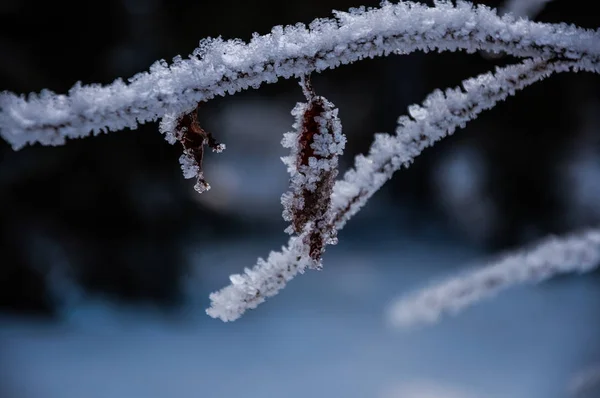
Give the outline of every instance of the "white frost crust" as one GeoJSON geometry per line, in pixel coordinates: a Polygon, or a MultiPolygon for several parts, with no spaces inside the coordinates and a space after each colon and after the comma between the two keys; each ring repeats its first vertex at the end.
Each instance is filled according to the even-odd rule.
{"type": "MultiPolygon", "coordinates": [[[[354,168],[346,173],[343,180],[336,182],[332,197],[334,226],[339,230],[393,174],[397,170],[407,165],[428,146],[462,127],[485,109],[489,109],[517,91],[554,73],[578,69],[578,62],[560,61],[550,62],[541,59],[526,60],[519,64],[496,69],[495,73],[487,73],[463,82],[464,91],[458,88],[444,92],[437,90],[427,97],[422,106],[413,105],[409,109],[412,119],[405,116],[399,118],[399,125],[395,136],[384,134],[377,135],[368,156],[357,156],[354,168]]],[[[284,247],[281,252],[272,252],[267,260],[260,259],[255,267],[241,276],[232,276],[238,283],[232,281],[232,285],[210,295],[211,305],[207,312],[211,316],[228,322],[237,319],[248,309],[254,309],[268,297],[275,295],[292,278],[310,264],[310,259],[302,242],[302,237],[291,237],[288,247],[284,247]],[[284,283],[268,283],[270,289],[261,288],[265,280],[273,281],[282,269],[291,271],[285,274],[284,283]]]]}
{"type": "Polygon", "coordinates": [[[314,20],[310,25],[276,26],[266,35],[255,34],[251,41],[212,39],[205,39],[187,60],[177,56],[170,65],[162,59],[152,65],[148,72],[140,73],[126,81],[119,79],[106,86],[77,84],[66,94],[56,94],[47,90],[26,96],[6,92],[0,93],[0,134],[15,150],[29,144],[62,145],[69,139],[128,128],[135,129],[140,124],[156,120],[167,114],[184,114],[194,109],[199,102],[277,81],[281,78],[298,77],[351,63],[361,59],[387,55],[391,53],[406,54],[416,51],[454,51],[504,53],[520,57],[557,57],[579,60],[583,69],[598,73],[600,61],[600,32],[563,24],[544,24],[515,18],[510,15],[499,17],[493,9],[460,1],[455,6],[449,1],[437,1],[434,7],[409,2],[385,3],[378,9],[354,9],[349,12],[334,12],[335,18],[314,20]]]}
{"type": "Polygon", "coordinates": [[[257,263],[252,269],[246,268],[243,274],[234,274],[230,276],[231,284],[217,292],[210,293],[211,307],[205,311],[212,317],[219,318],[225,322],[236,320],[247,310],[256,308],[260,304],[264,302],[266,298],[276,295],[285,285],[299,273],[303,273],[307,267],[312,266],[313,262],[304,243],[305,234],[291,237],[287,246],[282,248],[281,252],[271,252],[266,260],[259,258],[257,263]]]}
{"type": "Polygon", "coordinates": [[[559,274],[589,272],[600,265],[600,230],[592,229],[582,233],[566,236],[561,238],[553,237],[547,239],[530,250],[522,250],[504,257],[500,260],[484,267],[450,279],[398,300],[391,305],[387,311],[386,318],[395,327],[404,328],[437,322],[443,314],[455,314],[482,300],[493,296],[499,292],[515,285],[527,283],[538,283],[559,274]]]}
{"type": "Polygon", "coordinates": [[[403,167],[409,167],[413,160],[426,148],[433,145],[441,139],[454,133],[456,129],[464,127],[468,121],[475,119],[482,111],[493,108],[497,103],[520,90],[555,73],[579,70],[580,64],[573,61],[549,61],[542,59],[532,59],[518,64],[496,69],[495,73],[486,73],[464,81],[463,88],[448,89],[444,92],[436,90],[426,98],[422,105],[413,105],[408,108],[410,116],[401,116],[398,120],[398,126],[395,135],[385,134],[377,134],[367,156],[361,155],[356,156],[354,167],[345,173],[344,178],[336,183],[332,199],[334,211],[339,215],[336,220],[337,229],[341,229],[345,224],[392,175],[396,171],[403,167]]]}

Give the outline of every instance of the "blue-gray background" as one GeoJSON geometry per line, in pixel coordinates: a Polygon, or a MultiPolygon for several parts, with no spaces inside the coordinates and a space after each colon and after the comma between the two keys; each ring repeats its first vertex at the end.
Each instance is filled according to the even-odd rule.
{"type": "MultiPolygon", "coordinates": [[[[288,81],[205,103],[199,112],[202,126],[228,145],[224,154],[207,154],[204,170],[214,189],[199,197],[178,170],[179,147],[168,145],[157,132],[156,124],[78,141],[59,148],[31,147],[15,153],[0,141],[0,367],[0,398],[261,397],[306,397],[459,398],[482,397],[563,398],[574,375],[600,362],[600,282],[596,274],[558,278],[542,285],[517,288],[432,327],[406,332],[393,331],[384,323],[383,312],[393,298],[550,233],[561,233],[599,223],[600,217],[600,78],[587,74],[556,76],[524,91],[423,154],[409,170],[401,171],[340,234],[340,243],[325,254],[325,269],[298,277],[280,295],[233,324],[224,324],[204,316],[208,293],[225,285],[229,273],[238,272],[286,242],[279,198],[287,187],[287,176],[279,158],[286,153],[278,143],[293,121],[289,112],[302,95],[295,82],[288,81]]],[[[46,88],[63,93],[77,81],[108,83],[146,69],[154,60],[189,54],[204,36],[248,39],[252,32],[266,33],[273,25],[304,22],[361,4],[347,0],[226,2],[139,0],[70,3],[32,0],[3,0],[0,5],[0,89],[25,93],[46,88]]],[[[461,80],[515,60],[483,54],[415,54],[364,61],[313,77],[314,88],[337,105],[349,141],[342,169],[350,165],[354,154],[366,151],[375,131],[393,132],[396,118],[436,88],[456,86],[461,80]]],[[[553,22],[564,21],[595,29],[600,23],[591,2],[555,0],[536,19],[553,22]]]]}

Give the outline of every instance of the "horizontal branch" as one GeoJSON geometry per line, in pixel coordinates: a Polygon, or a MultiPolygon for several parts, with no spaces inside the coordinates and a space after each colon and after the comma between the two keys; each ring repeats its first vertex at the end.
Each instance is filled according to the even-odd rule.
{"type": "Polygon", "coordinates": [[[453,278],[404,298],[392,304],[388,310],[387,319],[395,326],[404,328],[426,323],[434,323],[445,313],[455,314],[467,307],[510,287],[525,283],[537,283],[559,274],[577,272],[581,273],[591,271],[600,265],[600,230],[592,229],[585,232],[560,238],[553,237],[546,240],[531,250],[523,250],[505,257],[499,261],[461,276],[453,278]]]}
{"type": "Polygon", "coordinates": [[[46,91],[26,97],[6,92],[0,94],[0,135],[17,150],[27,144],[62,145],[66,139],[136,127],[142,123],[156,120],[167,114],[182,114],[192,111],[200,101],[275,82],[280,78],[298,77],[316,71],[330,69],[362,59],[387,55],[392,53],[407,54],[416,51],[474,51],[502,52],[521,57],[534,57],[575,59],[587,65],[587,69],[598,72],[600,67],[600,32],[562,24],[542,24],[521,19],[516,20],[510,16],[498,17],[495,10],[460,1],[455,7],[451,2],[438,1],[434,7],[408,2],[396,4],[385,3],[379,8],[335,13],[335,18],[314,20],[308,27],[300,24],[284,27],[275,27],[270,34],[253,36],[251,41],[212,39],[203,40],[189,59],[176,58],[170,66],[164,61],[156,62],[148,72],[141,73],[125,82],[119,79],[107,86],[77,84],[65,96],[46,91]]]}
{"type": "MultiPolygon", "coordinates": [[[[332,198],[332,212],[331,225],[339,231],[345,224],[388,179],[400,168],[408,165],[427,147],[461,127],[481,113],[519,90],[556,72],[575,70],[579,67],[577,61],[551,61],[536,59],[498,69],[493,73],[487,73],[463,82],[464,91],[459,88],[448,90],[444,93],[438,89],[427,97],[422,106],[412,105],[409,109],[411,117],[404,116],[400,118],[396,135],[378,134],[367,156],[357,155],[354,168],[345,173],[344,179],[335,183],[332,198]]],[[[246,310],[255,308],[269,297],[277,294],[296,275],[303,272],[310,263],[308,252],[301,243],[303,235],[290,238],[289,245],[280,252],[272,252],[266,260],[260,259],[252,269],[246,268],[244,274],[235,274],[230,277],[232,284],[210,295],[211,306],[207,311],[208,315],[226,321],[231,321],[240,317],[246,310]]]]}

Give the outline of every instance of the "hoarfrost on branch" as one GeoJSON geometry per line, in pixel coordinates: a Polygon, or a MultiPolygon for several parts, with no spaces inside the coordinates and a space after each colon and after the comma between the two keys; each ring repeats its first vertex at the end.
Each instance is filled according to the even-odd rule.
{"type": "Polygon", "coordinates": [[[546,24],[515,18],[509,14],[501,17],[491,8],[460,1],[455,6],[449,1],[437,1],[434,8],[413,2],[383,3],[381,7],[370,9],[360,8],[345,12],[336,11],[332,19],[317,19],[307,26],[301,24],[274,27],[270,34],[256,35],[248,42],[240,40],[204,39],[187,60],[177,56],[171,65],[162,59],[148,69],[125,81],[119,79],[107,86],[77,84],[66,94],[56,94],[47,90],[26,96],[5,92],[0,96],[0,135],[16,149],[38,142],[44,145],[63,145],[67,139],[129,128],[134,129],[138,124],[156,120],[170,114],[178,115],[192,111],[199,102],[251,88],[257,88],[264,83],[274,83],[280,78],[299,77],[368,58],[421,51],[451,51],[462,50],[472,53],[481,50],[494,53],[502,52],[519,57],[556,57],[580,61],[583,69],[598,72],[600,65],[600,32],[563,24],[546,24]]]}
{"type": "MultiPolygon", "coordinates": [[[[395,4],[385,2],[378,8],[358,8],[346,12],[334,11],[334,18],[314,20],[310,25],[276,26],[266,35],[255,34],[248,43],[241,40],[204,39],[187,59],[176,57],[170,65],[162,60],[127,81],[120,79],[106,86],[77,84],[66,94],[56,94],[47,90],[27,96],[4,92],[0,94],[0,136],[17,150],[29,144],[62,145],[69,139],[127,128],[134,129],[140,124],[161,119],[159,130],[170,144],[181,142],[183,151],[180,161],[185,179],[197,177],[196,190],[203,192],[210,188],[202,168],[205,145],[218,153],[225,148],[200,126],[195,109],[205,101],[286,78],[299,78],[308,103],[298,105],[293,112],[297,119],[292,132],[285,135],[282,144],[292,150],[290,156],[283,159],[291,176],[290,189],[282,198],[284,219],[291,221],[289,245],[261,260],[252,268],[230,277],[230,285],[212,295],[208,315],[227,321],[234,320],[280,291],[293,277],[309,268],[319,268],[325,246],[337,242],[337,232],[398,169],[406,167],[425,149],[516,92],[554,73],[572,71],[600,72],[600,31],[583,29],[571,25],[538,23],[511,14],[531,15],[548,0],[527,0],[526,11],[517,11],[516,2],[509,1],[505,10],[509,13],[501,17],[491,8],[462,1],[434,1],[434,7],[406,1],[395,4]],[[356,156],[354,167],[336,182],[338,157],[346,144],[336,109],[328,100],[314,93],[307,78],[311,73],[331,69],[363,59],[419,51],[458,51],[508,54],[525,60],[464,81],[462,88],[433,91],[422,104],[409,107],[409,115],[400,117],[396,134],[377,134],[368,154],[356,156]]],[[[493,268],[505,271],[504,279],[486,279],[488,268],[452,284],[452,289],[440,288],[460,307],[511,284],[527,281],[539,271],[544,277],[555,273],[588,269],[598,264],[598,233],[594,230],[586,234],[544,244],[530,254],[513,256],[493,268]],[[524,267],[523,272],[515,273],[518,263],[524,267]],[[468,294],[458,289],[464,281],[468,294]]],[[[430,300],[427,291],[407,304],[401,304],[395,319],[421,319],[418,310],[424,308],[428,320],[447,310],[444,305],[430,300]]]]}
{"type": "Polygon", "coordinates": [[[600,230],[592,229],[581,233],[561,238],[551,237],[540,243],[534,248],[507,255],[500,260],[486,266],[453,278],[398,300],[391,305],[387,312],[388,321],[394,326],[404,328],[438,321],[441,315],[446,313],[455,314],[481,300],[492,296],[503,290],[518,284],[529,283],[537,283],[559,274],[576,272],[582,273],[594,270],[600,263],[600,230]]]}

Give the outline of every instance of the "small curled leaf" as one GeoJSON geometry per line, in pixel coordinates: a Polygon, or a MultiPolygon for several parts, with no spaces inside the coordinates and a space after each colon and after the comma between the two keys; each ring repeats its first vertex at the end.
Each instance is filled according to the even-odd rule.
{"type": "Polygon", "coordinates": [[[170,143],[180,142],[184,149],[183,153],[179,160],[183,174],[186,179],[194,178],[198,179],[193,189],[200,193],[207,191],[211,188],[209,183],[205,180],[202,165],[204,154],[204,148],[207,144],[214,152],[219,153],[225,149],[225,145],[217,142],[211,133],[204,130],[199,124],[197,118],[197,108],[190,112],[177,116],[167,115],[161,120],[160,131],[165,135],[165,139],[170,143]]]}

